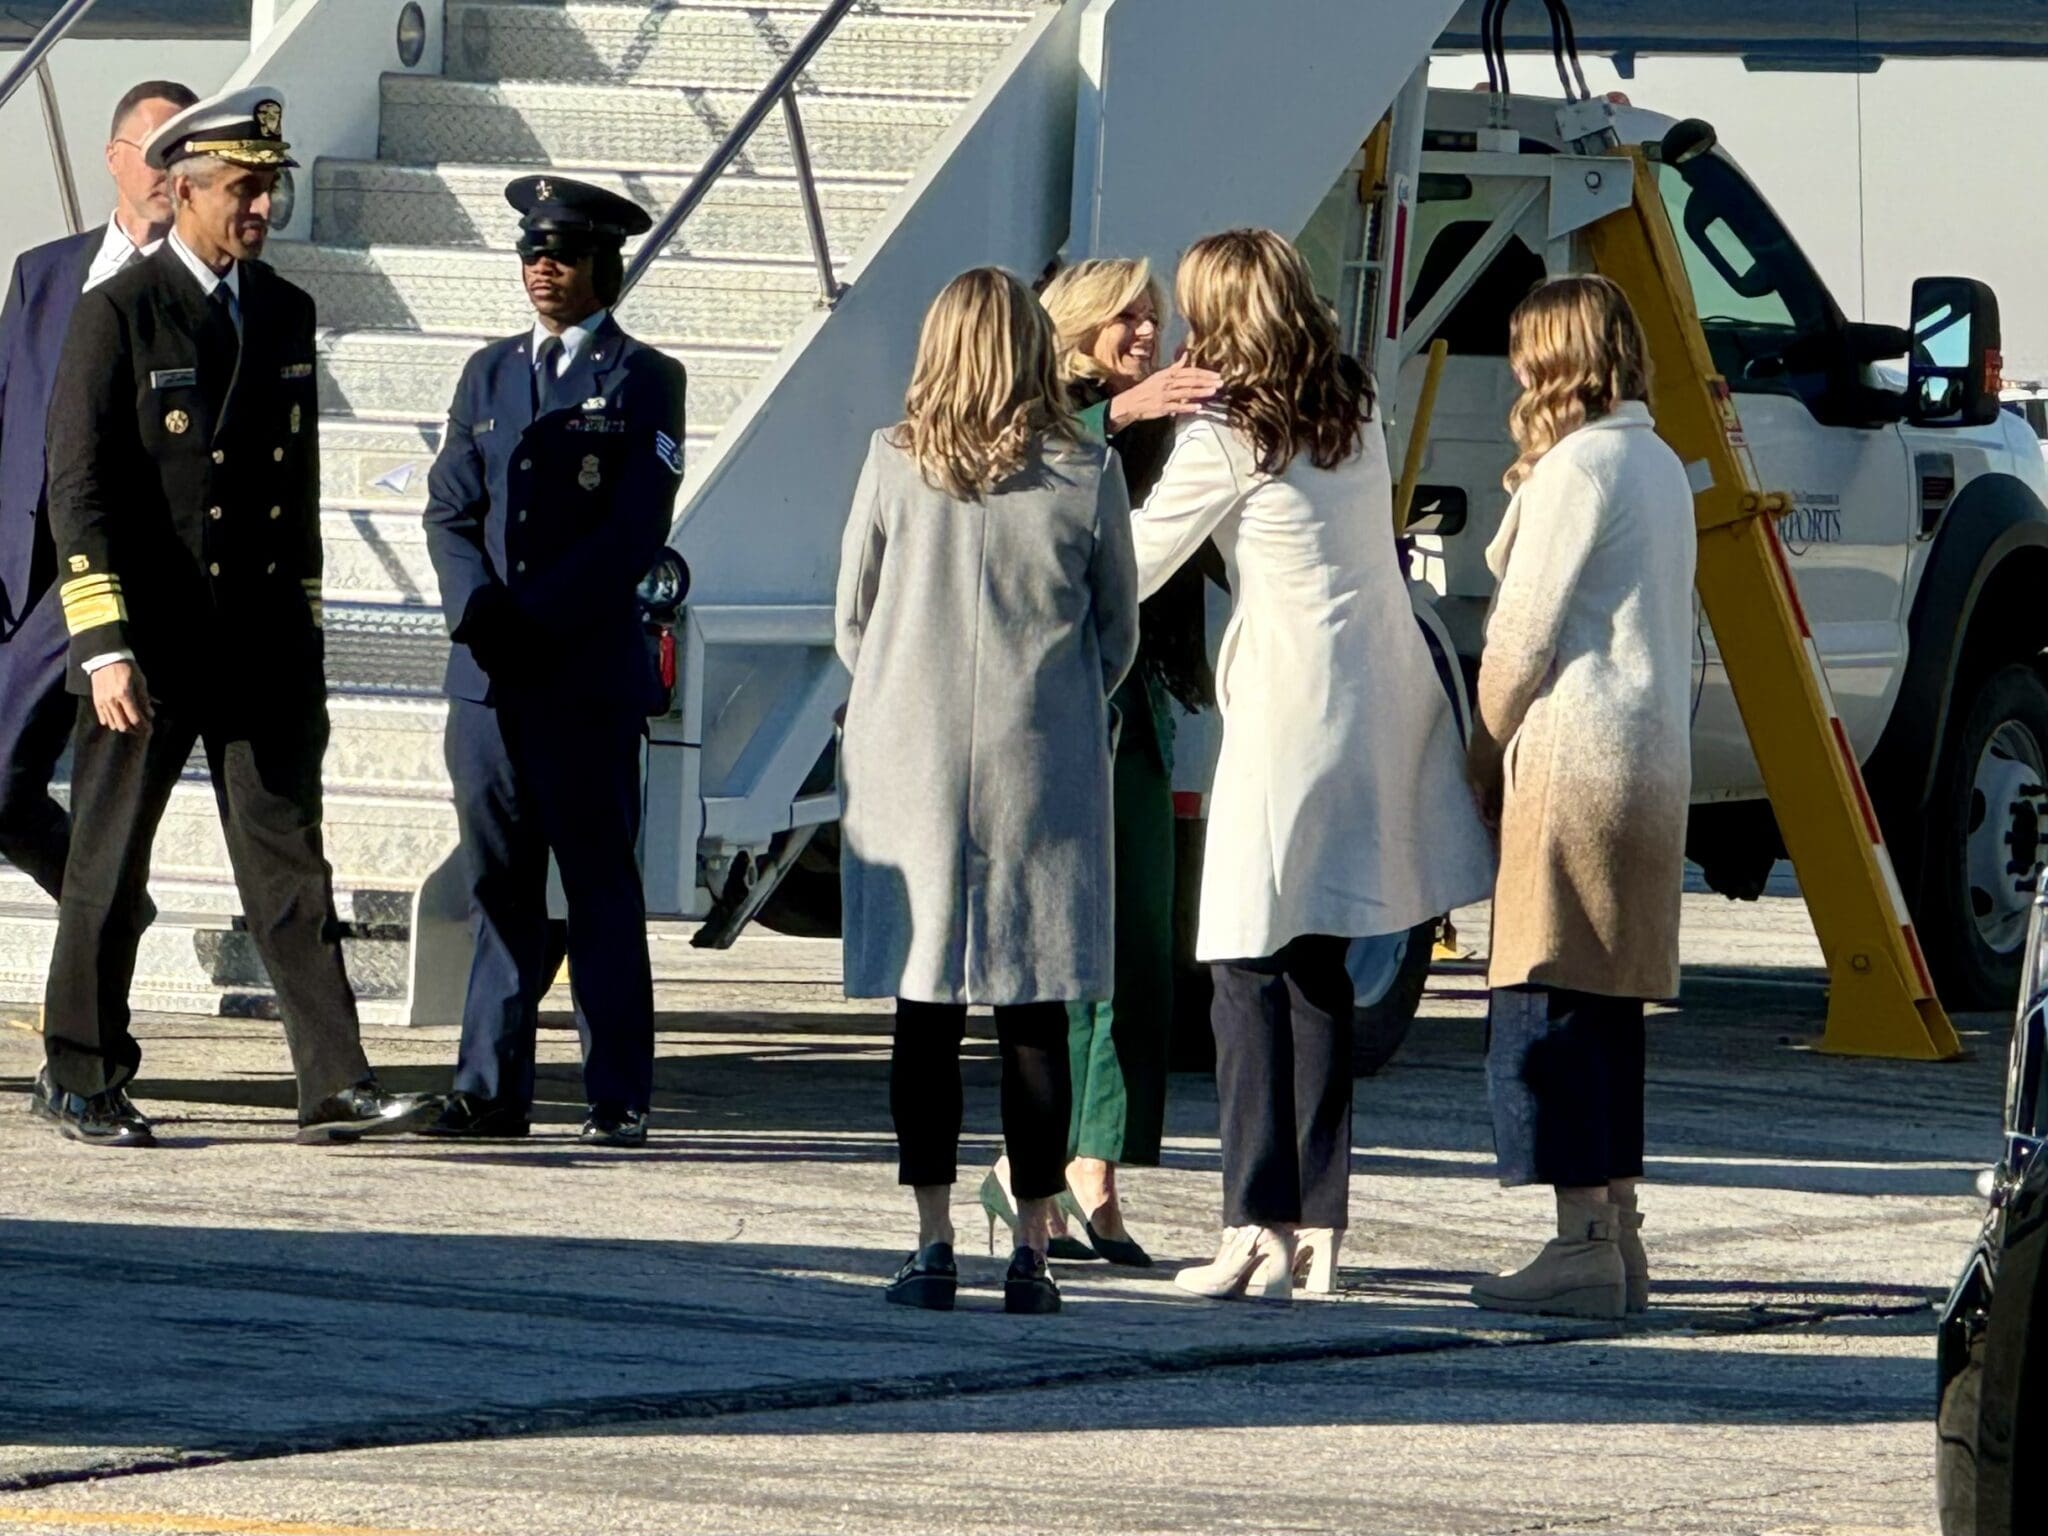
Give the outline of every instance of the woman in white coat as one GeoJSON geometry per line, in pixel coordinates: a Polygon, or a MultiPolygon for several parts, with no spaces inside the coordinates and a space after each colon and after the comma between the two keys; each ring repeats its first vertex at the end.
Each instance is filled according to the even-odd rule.
{"type": "Polygon", "coordinates": [[[1238,230],[1198,241],[1178,269],[1178,304],[1189,328],[1185,359],[1222,375],[1221,404],[1184,424],[1158,484],[1132,520],[1142,595],[1155,591],[1212,536],[1227,567],[1234,602],[1215,671],[1224,738],[1210,801],[1196,957],[1212,964],[1227,1227],[1215,1262],[1179,1274],[1177,1284],[1204,1295],[1289,1298],[1298,1262],[1311,1287],[1328,1289],[1348,1215],[1353,991],[1344,960],[1350,939],[1400,932],[1485,893],[1491,850],[1461,779],[1462,751],[1454,719],[1408,600],[1393,533],[1386,449],[1369,381],[1342,353],[1336,328],[1294,246],[1270,231],[1238,230]]]}
{"type": "Polygon", "coordinates": [[[889,1095],[900,1148],[899,1181],[914,1188],[920,1219],[919,1248],[888,1288],[890,1301],[950,1310],[957,1281],[949,1207],[963,1110],[958,1056],[969,1004],[993,1005],[1002,1058],[1002,1123],[1018,1210],[1017,1243],[1005,1284],[1006,1310],[1043,1313],[1060,1305],[1045,1259],[1055,1198],[1063,1191],[1071,1097],[1066,1003],[1107,995],[1113,970],[1110,697],[1131,664],[1139,638],[1127,495],[1115,452],[1080,435],[1065,403],[1048,316],[1012,275],[985,267],[955,278],[927,315],[902,425],[875,435],[845,535],[837,594],[838,653],[853,676],[841,754],[844,983],[848,996],[898,999],[889,1095]]]}
{"type": "Polygon", "coordinates": [[[1683,853],[1690,788],[1690,718],[1696,540],[1690,484],[1677,456],[1657,436],[1646,403],[1650,380],[1642,331],[1624,293],[1608,279],[1572,276],[1543,285],[1514,314],[1509,357],[1524,390],[1510,418],[1520,455],[1505,478],[1514,498],[1486,558],[1499,583],[1483,654],[1470,773],[1484,813],[1501,828],[1501,863],[1493,912],[1488,1073],[1501,1182],[1555,1187],[1559,1235],[1523,1270],[1479,1282],[1472,1298],[1486,1308],[1609,1318],[1648,1307],[1648,1275],[1635,1200],[1644,1154],[1644,1001],[1676,995],[1683,853]]]}

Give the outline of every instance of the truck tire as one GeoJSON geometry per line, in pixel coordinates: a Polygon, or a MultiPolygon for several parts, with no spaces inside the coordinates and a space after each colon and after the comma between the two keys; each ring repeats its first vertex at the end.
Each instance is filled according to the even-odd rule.
{"type": "Polygon", "coordinates": [[[1361,978],[1354,948],[1354,981],[1365,983],[1354,1012],[1352,1063],[1354,1079],[1372,1076],[1384,1068],[1405,1041],[1418,1013],[1430,970],[1440,919],[1418,925],[1399,940],[1395,954],[1374,968],[1375,976],[1361,978]]]}
{"type": "Polygon", "coordinates": [[[1966,699],[1937,778],[1920,911],[1914,915],[1941,1000],[1952,1010],[2011,1009],[2018,988],[2029,912],[2039,862],[2048,849],[2048,685],[2030,665],[2014,664],[1990,672],[1966,699]]]}
{"type": "Polygon", "coordinates": [[[840,835],[837,822],[822,826],[756,916],[758,923],[777,933],[796,938],[837,938],[842,936],[841,889],[839,871],[840,835]]]}

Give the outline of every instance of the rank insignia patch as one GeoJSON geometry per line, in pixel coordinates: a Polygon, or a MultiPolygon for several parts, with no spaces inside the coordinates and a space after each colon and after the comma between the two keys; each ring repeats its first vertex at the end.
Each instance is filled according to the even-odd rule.
{"type": "Polygon", "coordinates": [[[673,473],[679,475],[683,474],[683,461],[680,445],[664,431],[657,430],[655,437],[655,450],[657,455],[668,469],[673,473]]]}
{"type": "Polygon", "coordinates": [[[90,561],[88,557],[83,555],[74,555],[69,557],[68,564],[71,571],[75,574],[82,574],[88,572],[90,568],[90,561]]]}
{"type": "Polygon", "coordinates": [[[170,434],[179,435],[188,431],[190,423],[188,414],[184,410],[173,409],[164,416],[164,427],[170,434]]]}
{"type": "Polygon", "coordinates": [[[587,492],[597,490],[601,484],[600,461],[596,454],[590,454],[583,458],[577,480],[578,485],[587,492]]]}

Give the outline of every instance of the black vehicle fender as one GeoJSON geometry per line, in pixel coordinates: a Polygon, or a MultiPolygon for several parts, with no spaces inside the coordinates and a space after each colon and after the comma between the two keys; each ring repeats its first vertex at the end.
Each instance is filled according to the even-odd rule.
{"type": "Polygon", "coordinates": [[[2027,1511],[2038,1509],[2044,1486],[2044,1469],[2037,1450],[2043,1412],[2048,1410],[2048,1278],[2048,1158],[2037,1154],[2008,1197],[2001,1250],[1998,1254],[1984,1345],[1977,1432],[1977,1536],[2021,1536],[2027,1511]]]}
{"type": "MultiPolygon", "coordinates": [[[[2024,482],[2008,474],[1987,474],[1968,483],[1946,510],[1917,589],[1909,624],[1909,659],[1885,729],[1865,766],[1866,777],[1887,824],[1894,829],[1918,824],[1934,793],[1941,756],[1959,697],[1981,673],[2017,657],[2037,655],[2048,646],[2048,508],[2024,482]]],[[[1919,851],[1894,845],[1894,858],[1919,851]]]]}

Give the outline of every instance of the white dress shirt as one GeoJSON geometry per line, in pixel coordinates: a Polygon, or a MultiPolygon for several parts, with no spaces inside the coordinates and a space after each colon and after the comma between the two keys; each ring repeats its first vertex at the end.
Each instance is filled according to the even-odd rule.
{"type": "Polygon", "coordinates": [[[200,285],[203,294],[210,300],[216,288],[225,283],[231,298],[230,309],[239,337],[242,326],[241,308],[239,294],[239,263],[231,263],[225,274],[217,273],[188,249],[173,230],[168,237],[172,251],[200,285]]]}
{"type": "MultiPolygon", "coordinates": [[[[225,283],[231,297],[230,312],[239,335],[242,328],[241,306],[239,300],[239,263],[232,263],[225,274],[215,272],[189,250],[173,231],[167,237],[173,253],[198,282],[204,295],[210,299],[215,289],[225,283]]],[[[114,662],[134,660],[132,650],[123,649],[91,657],[82,663],[82,670],[89,675],[114,662]]],[[[111,248],[116,240],[132,254],[134,249],[116,224],[110,223],[109,236],[93,266],[93,272],[98,273],[101,262],[109,259],[111,248]]],[[[132,255],[118,260],[102,277],[89,276],[86,286],[88,290],[98,281],[111,277],[132,255]]]]}
{"type": "MultiPolygon", "coordinates": [[[[555,376],[560,379],[608,317],[608,309],[600,309],[576,325],[565,328],[557,335],[562,347],[555,361],[555,376]]],[[[544,341],[552,335],[543,322],[536,320],[531,337],[530,363],[536,370],[539,366],[539,352],[544,341]]]]}
{"type": "Polygon", "coordinates": [[[152,255],[164,243],[161,237],[138,248],[130,239],[117,220],[110,219],[101,246],[94,256],[81,292],[88,292],[108,280],[132,262],[152,255]]]}

